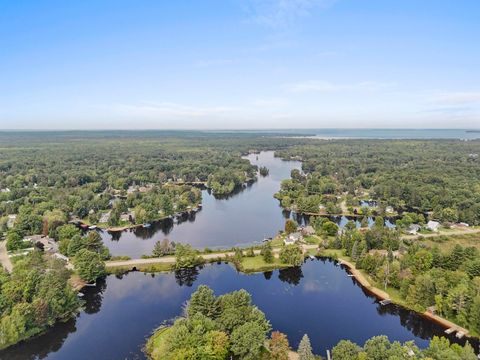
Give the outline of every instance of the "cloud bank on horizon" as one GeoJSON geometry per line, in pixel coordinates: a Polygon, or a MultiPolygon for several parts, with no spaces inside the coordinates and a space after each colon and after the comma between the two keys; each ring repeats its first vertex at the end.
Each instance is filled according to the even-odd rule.
{"type": "Polygon", "coordinates": [[[0,129],[176,129],[358,128],[480,128],[480,47],[476,45],[480,36],[480,24],[477,20],[480,4],[477,0],[463,1],[461,7],[449,0],[408,0],[393,2],[374,0],[249,0],[161,2],[119,0],[114,2],[90,0],[78,2],[20,0],[0,3],[0,129]]]}

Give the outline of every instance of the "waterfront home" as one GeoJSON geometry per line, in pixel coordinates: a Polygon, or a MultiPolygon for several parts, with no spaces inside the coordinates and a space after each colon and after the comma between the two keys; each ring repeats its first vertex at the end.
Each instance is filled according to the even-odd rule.
{"type": "Polygon", "coordinates": [[[52,253],[57,253],[58,251],[58,246],[57,242],[53,239],[47,236],[39,235],[32,235],[24,238],[23,241],[27,241],[31,242],[34,246],[36,246],[40,248],[45,252],[52,253]]]}
{"type": "Polygon", "coordinates": [[[287,245],[292,245],[299,241],[301,241],[303,238],[301,233],[299,232],[295,232],[290,234],[284,239],[284,244],[287,245]]]}
{"type": "Polygon", "coordinates": [[[417,224],[413,224],[409,226],[405,231],[407,234],[416,235],[421,228],[421,226],[417,224]]]}
{"type": "Polygon", "coordinates": [[[17,216],[18,215],[12,214],[10,215],[8,215],[7,226],[7,228],[11,229],[12,227],[13,229],[17,216]]]}
{"type": "Polygon", "coordinates": [[[427,226],[426,224],[427,229],[432,230],[430,231],[435,231],[435,232],[439,230],[440,224],[439,222],[430,220],[432,221],[428,221],[427,226]]]}
{"type": "Polygon", "coordinates": [[[107,223],[109,221],[111,212],[109,210],[108,212],[102,213],[99,219],[99,223],[107,223]]]}
{"type": "Polygon", "coordinates": [[[131,212],[125,212],[127,213],[122,213],[120,216],[120,221],[127,222],[134,222],[134,214],[131,212]]]}
{"type": "Polygon", "coordinates": [[[393,214],[395,211],[393,207],[391,206],[386,206],[385,211],[387,213],[393,214]]]}
{"type": "Polygon", "coordinates": [[[316,233],[314,228],[313,227],[309,225],[309,226],[302,227],[300,230],[302,235],[305,236],[310,236],[315,234],[316,233]]]}

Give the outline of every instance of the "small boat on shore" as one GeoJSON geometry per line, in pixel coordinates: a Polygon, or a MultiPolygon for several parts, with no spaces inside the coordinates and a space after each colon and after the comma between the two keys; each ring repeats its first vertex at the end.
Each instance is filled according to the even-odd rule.
{"type": "Polygon", "coordinates": [[[87,228],[90,230],[94,230],[98,227],[94,225],[90,226],[87,228]]]}
{"type": "Polygon", "coordinates": [[[151,226],[151,224],[149,223],[145,223],[141,226],[143,226],[143,228],[150,228],[151,226]]]}

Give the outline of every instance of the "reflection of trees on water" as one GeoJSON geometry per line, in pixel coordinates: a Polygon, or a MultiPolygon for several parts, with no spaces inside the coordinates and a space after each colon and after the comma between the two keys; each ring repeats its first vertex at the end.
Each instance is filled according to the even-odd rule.
{"type": "Polygon", "coordinates": [[[175,270],[175,277],[176,281],[179,286],[186,286],[191,287],[196,280],[199,274],[199,269],[200,271],[201,267],[195,267],[191,268],[185,268],[177,270],[175,270]]]}
{"type": "Polygon", "coordinates": [[[207,193],[215,198],[215,199],[220,200],[226,200],[236,196],[242,192],[246,189],[251,187],[255,182],[257,180],[252,180],[243,185],[237,186],[234,189],[230,194],[225,194],[221,195],[212,193],[211,189],[207,189],[207,193]]]}
{"type": "Polygon", "coordinates": [[[265,271],[267,272],[263,272],[264,277],[266,280],[270,280],[273,274],[273,271],[265,271]]]}
{"type": "Polygon", "coordinates": [[[28,346],[24,343],[18,344],[0,352],[0,359],[19,360],[42,359],[46,358],[49,354],[57,351],[62,347],[64,342],[70,333],[76,332],[76,320],[75,318],[63,323],[58,323],[53,327],[48,330],[45,334],[34,338],[28,341],[28,346]]]}
{"type": "MultiPolygon", "coordinates": [[[[68,336],[76,331],[76,317],[65,322],[58,322],[44,334],[29,340],[27,346],[24,342],[0,352],[0,359],[20,360],[21,359],[41,359],[46,358],[49,354],[57,351],[62,347],[64,342],[68,336]]],[[[83,303],[82,310],[87,314],[94,314],[100,312],[103,299],[103,295],[107,287],[106,278],[97,279],[96,286],[92,287],[84,287],[81,291],[84,295],[82,299],[83,303]]]]}
{"type": "Polygon", "coordinates": [[[291,268],[281,269],[280,268],[278,277],[282,282],[286,282],[293,285],[298,285],[300,282],[301,278],[303,278],[303,274],[302,269],[301,267],[289,267],[291,268]]]}
{"type": "Polygon", "coordinates": [[[103,294],[105,291],[107,286],[106,283],[106,279],[102,278],[97,280],[95,287],[89,288],[84,289],[84,295],[83,299],[85,302],[83,306],[85,313],[89,314],[93,314],[99,312],[101,308],[103,298],[103,294]]]}

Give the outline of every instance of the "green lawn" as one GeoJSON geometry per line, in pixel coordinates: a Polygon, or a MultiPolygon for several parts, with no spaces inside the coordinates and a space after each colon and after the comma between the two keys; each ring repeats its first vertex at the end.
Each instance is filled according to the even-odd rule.
{"type": "Polygon", "coordinates": [[[451,235],[446,235],[435,237],[425,238],[420,241],[430,248],[435,246],[439,247],[442,252],[450,252],[457,243],[463,247],[474,247],[480,250],[480,233],[472,233],[474,234],[451,235]]]}
{"type": "Polygon", "coordinates": [[[240,270],[244,272],[258,272],[267,271],[290,266],[289,264],[282,263],[279,259],[275,258],[273,263],[267,263],[263,260],[263,256],[258,255],[254,257],[245,257],[242,259],[241,268],[240,270]]]}
{"type": "Polygon", "coordinates": [[[155,332],[152,337],[150,337],[145,347],[148,354],[150,358],[155,359],[161,359],[166,352],[167,351],[166,346],[166,340],[167,336],[171,329],[170,327],[163,327],[155,332]]]}

